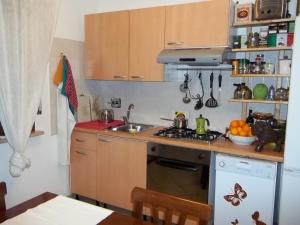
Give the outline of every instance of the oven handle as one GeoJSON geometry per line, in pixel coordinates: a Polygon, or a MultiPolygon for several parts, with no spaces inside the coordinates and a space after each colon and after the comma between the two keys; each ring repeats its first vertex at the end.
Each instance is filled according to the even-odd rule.
{"type": "Polygon", "coordinates": [[[162,166],[178,169],[182,170],[191,171],[195,172],[199,170],[199,167],[196,165],[191,163],[180,161],[167,159],[161,158],[157,160],[156,163],[162,166]]]}

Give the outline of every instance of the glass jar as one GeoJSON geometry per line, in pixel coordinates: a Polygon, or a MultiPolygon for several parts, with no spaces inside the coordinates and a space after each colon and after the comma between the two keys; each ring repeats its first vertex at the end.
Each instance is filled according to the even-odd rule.
{"type": "Polygon", "coordinates": [[[233,49],[237,49],[241,48],[241,36],[234,36],[233,39],[233,49]]]}
{"type": "Polygon", "coordinates": [[[256,63],[254,62],[250,62],[249,67],[249,72],[251,73],[255,73],[256,65],[256,63]]]}
{"type": "Polygon", "coordinates": [[[239,70],[240,66],[239,61],[238,59],[234,59],[233,61],[232,59],[232,75],[238,75],[239,74],[239,70]]]}
{"type": "Polygon", "coordinates": [[[265,64],[265,73],[268,74],[274,74],[275,71],[275,67],[273,63],[269,62],[265,64]]]}
{"type": "Polygon", "coordinates": [[[240,63],[239,68],[240,75],[241,74],[245,74],[249,73],[249,60],[247,59],[239,59],[239,65],[240,63]]]}
{"type": "Polygon", "coordinates": [[[248,43],[247,47],[250,48],[257,48],[259,45],[259,33],[255,32],[256,33],[252,32],[250,34],[249,32],[248,39],[248,43]]]}

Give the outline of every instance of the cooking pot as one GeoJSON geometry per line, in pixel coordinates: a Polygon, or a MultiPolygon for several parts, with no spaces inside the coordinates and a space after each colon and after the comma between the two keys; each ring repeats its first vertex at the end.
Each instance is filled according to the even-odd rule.
{"type": "Polygon", "coordinates": [[[100,110],[100,121],[107,123],[109,123],[113,121],[114,119],[114,113],[112,109],[102,109],[104,110],[100,110]]]}
{"type": "Polygon", "coordinates": [[[173,121],[173,126],[178,129],[183,129],[187,128],[188,124],[188,119],[185,118],[185,116],[179,115],[180,116],[176,116],[173,120],[171,119],[165,118],[161,118],[162,120],[173,121]]]}

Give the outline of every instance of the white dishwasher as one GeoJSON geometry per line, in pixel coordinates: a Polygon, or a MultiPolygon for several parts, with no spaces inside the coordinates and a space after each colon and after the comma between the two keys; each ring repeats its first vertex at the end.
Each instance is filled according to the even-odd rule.
{"type": "Polygon", "coordinates": [[[277,169],[277,163],[275,162],[264,161],[221,154],[216,154],[216,176],[215,193],[214,216],[214,225],[251,225],[255,224],[260,225],[273,225],[273,220],[275,196],[276,179],[277,169]]]}

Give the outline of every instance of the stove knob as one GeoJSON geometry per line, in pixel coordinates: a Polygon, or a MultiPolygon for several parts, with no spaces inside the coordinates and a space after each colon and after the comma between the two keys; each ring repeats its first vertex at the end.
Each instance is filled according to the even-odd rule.
{"type": "Polygon", "coordinates": [[[219,164],[220,167],[225,167],[225,162],[224,161],[220,161],[219,164]]]}

